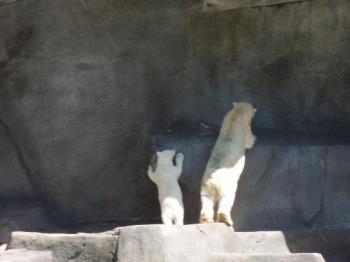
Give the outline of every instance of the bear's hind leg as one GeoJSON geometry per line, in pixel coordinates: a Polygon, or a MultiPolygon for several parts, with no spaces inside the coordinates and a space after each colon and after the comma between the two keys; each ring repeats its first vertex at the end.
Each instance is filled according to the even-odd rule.
{"type": "Polygon", "coordinates": [[[178,215],[174,217],[174,224],[177,225],[182,225],[184,224],[183,220],[184,222],[184,218],[183,213],[182,215],[178,215]]]}
{"type": "Polygon", "coordinates": [[[171,218],[166,214],[162,214],[161,216],[163,224],[168,225],[173,225],[173,222],[171,218]]]}
{"type": "Polygon", "coordinates": [[[233,226],[233,222],[231,218],[231,211],[234,201],[234,195],[225,195],[221,197],[219,201],[218,210],[216,220],[217,222],[221,222],[225,223],[230,226],[233,226]]]}
{"type": "Polygon", "coordinates": [[[202,189],[201,196],[201,200],[202,206],[200,216],[200,223],[213,223],[214,221],[214,204],[213,197],[207,191],[202,189]]]}

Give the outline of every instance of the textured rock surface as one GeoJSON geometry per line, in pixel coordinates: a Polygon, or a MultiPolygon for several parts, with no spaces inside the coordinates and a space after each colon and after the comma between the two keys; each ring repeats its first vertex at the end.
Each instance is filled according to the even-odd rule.
{"type": "Polygon", "coordinates": [[[8,247],[10,249],[18,249],[23,248],[31,250],[48,250],[52,251],[53,257],[55,262],[65,262],[69,261],[80,262],[84,262],[88,261],[95,262],[112,262],[116,251],[117,243],[117,237],[107,234],[85,234],[81,233],[77,234],[44,234],[38,233],[14,232],[11,236],[11,241],[8,247]]]}
{"type": "Polygon", "coordinates": [[[350,221],[350,210],[348,205],[350,180],[350,163],[346,160],[350,155],[350,146],[334,146],[284,147],[262,147],[250,152],[246,165],[245,175],[241,179],[237,202],[233,210],[232,214],[236,216],[237,225],[241,230],[264,229],[275,230],[280,228],[287,229],[298,229],[315,228],[330,225],[342,224],[350,221]]]}
{"type": "Polygon", "coordinates": [[[0,184],[0,198],[32,198],[36,197],[35,193],[33,192],[27,172],[26,168],[23,161],[23,157],[21,153],[18,149],[16,142],[11,136],[9,132],[8,128],[0,119],[0,176],[2,181],[5,181],[0,184]]]}
{"type": "Polygon", "coordinates": [[[49,262],[54,261],[52,255],[51,251],[33,251],[22,249],[14,249],[12,250],[4,251],[0,251],[0,261],[5,262],[49,262]]]}
{"type": "Polygon", "coordinates": [[[279,6],[238,9],[233,11],[198,14],[190,17],[191,29],[190,33],[191,49],[191,58],[177,76],[173,92],[177,95],[172,99],[174,118],[188,121],[220,124],[221,118],[231,107],[232,101],[249,100],[260,110],[254,122],[257,127],[273,129],[308,131],[348,135],[350,130],[349,111],[350,90],[346,87],[349,83],[350,58],[349,39],[350,18],[347,14],[350,10],[350,3],[345,0],[328,1],[324,0],[314,0],[279,6]]]}
{"type": "MultiPolygon", "coordinates": [[[[0,167],[0,180],[9,182],[0,185],[0,196],[20,197],[37,196],[46,201],[51,211],[59,220],[79,222],[115,220],[133,222],[158,218],[159,212],[155,188],[145,174],[152,134],[176,121],[187,121],[197,123],[219,124],[233,100],[250,100],[259,110],[255,123],[257,127],[285,130],[293,130],[340,134],[350,134],[349,71],[350,3],[346,0],[315,0],[282,6],[244,9],[214,14],[191,12],[191,1],[175,0],[126,1],[102,0],[80,1],[56,0],[27,0],[1,6],[0,11],[0,167]]],[[[329,168],[321,180],[317,172],[297,172],[298,153],[302,153],[314,159],[323,154],[321,149],[295,149],[285,150],[276,148],[251,151],[267,160],[272,154],[284,159],[295,158],[282,166],[271,160],[277,175],[265,171],[260,182],[258,174],[244,177],[256,182],[245,182],[246,190],[240,198],[253,201],[254,210],[245,205],[237,206],[237,222],[244,228],[312,227],[321,224],[348,221],[350,209],[342,200],[348,197],[348,175],[335,161],[334,170],[329,168]],[[289,168],[298,175],[288,176],[283,171],[289,168]],[[311,187],[315,194],[308,196],[307,185],[311,187]],[[320,203],[324,203],[323,214],[319,216],[320,203]],[[333,208],[329,207],[327,201],[333,201],[333,208]]],[[[195,184],[182,183],[190,190],[186,197],[187,204],[196,198],[195,184]]],[[[204,159],[191,161],[193,170],[201,170],[204,159]]],[[[202,172],[191,172],[191,178],[185,177],[188,181],[197,181],[202,172]]],[[[199,152],[201,157],[209,153],[209,146],[199,152]]],[[[189,216],[195,217],[196,206],[190,208],[189,216]]],[[[264,168],[265,162],[254,167],[260,170],[264,168]]],[[[330,159],[337,153],[331,149],[330,159]]]]}
{"type": "Polygon", "coordinates": [[[325,261],[321,255],[317,254],[268,254],[252,255],[232,254],[222,254],[218,255],[213,255],[209,258],[211,262],[306,262],[304,261],[313,262],[323,262],[325,261]]]}
{"type": "Polygon", "coordinates": [[[164,86],[183,63],[186,37],[184,5],[179,1],[88,1],[34,1],[30,0],[0,7],[0,16],[0,118],[9,128],[10,133],[24,157],[25,166],[39,196],[48,201],[51,211],[63,220],[79,221],[110,220],[117,219],[121,221],[155,217],[158,211],[156,207],[157,200],[154,188],[144,172],[149,156],[149,133],[156,116],[166,101],[162,101],[164,86]]]}

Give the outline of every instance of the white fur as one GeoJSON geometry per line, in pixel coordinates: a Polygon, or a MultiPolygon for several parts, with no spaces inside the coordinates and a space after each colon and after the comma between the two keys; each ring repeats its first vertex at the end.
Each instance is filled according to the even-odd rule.
{"type": "Polygon", "coordinates": [[[251,131],[251,121],[255,114],[256,110],[249,103],[243,102],[235,103],[233,108],[225,117],[220,132],[219,136],[208,161],[202,181],[201,194],[202,207],[200,217],[200,223],[209,223],[214,222],[214,208],[217,203],[217,208],[216,221],[225,223],[231,226],[233,225],[231,217],[231,210],[234,203],[237,187],[240,176],[243,171],[245,163],[245,150],[253,147],[256,138],[251,131]]]}
{"type": "Polygon", "coordinates": [[[184,157],[183,153],[178,153],[175,158],[175,166],[173,163],[173,159],[175,155],[175,150],[166,150],[161,152],[157,152],[157,164],[154,172],[151,166],[148,167],[148,175],[151,180],[157,185],[158,190],[158,194],[161,210],[161,216],[163,224],[170,224],[183,225],[184,215],[184,210],[181,190],[178,183],[178,180],[181,175],[184,157]]]}

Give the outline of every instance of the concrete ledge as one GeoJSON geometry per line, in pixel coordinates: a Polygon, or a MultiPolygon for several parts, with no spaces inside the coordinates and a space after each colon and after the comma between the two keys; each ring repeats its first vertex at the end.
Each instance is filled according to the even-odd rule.
{"type": "MultiPolygon", "coordinates": [[[[288,255],[299,253],[319,253],[328,261],[347,261],[346,258],[349,257],[350,253],[347,247],[350,245],[350,229],[347,229],[291,232],[272,231],[250,232],[234,232],[224,224],[215,223],[213,224],[202,224],[179,226],[151,225],[146,225],[123,227],[118,230],[120,230],[117,256],[119,262],[136,262],[140,261],[149,262],[161,262],[178,261],[195,262],[199,261],[203,262],[207,261],[212,262],[211,257],[214,254],[224,254],[228,255],[237,254],[249,255],[247,259],[252,259],[243,261],[255,261],[256,257],[250,255],[259,255],[263,254],[272,259],[271,261],[278,261],[275,256],[288,255]]],[[[302,260],[297,260],[305,257],[301,255],[293,257],[291,261],[324,261],[317,255],[308,255],[310,259],[302,260]]]]}
{"type": "MultiPolygon", "coordinates": [[[[288,261],[295,262],[300,261],[323,262],[322,257],[311,253],[320,253],[326,261],[347,261],[350,256],[350,229],[346,228],[311,231],[289,232],[274,231],[250,232],[235,232],[224,224],[218,223],[211,224],[199,224],[179,226],[157,225],[142,225],[122,227],[109,232],[89,234],[82,233],[74,234],[50,234],[14,232],[8,247],[9,250],[24,249],[39,251],[52,251],[52,255],[55,262],[73,261],[78,262],[100,261],[109,262],[177,262],[181,261],[192,262],[213,262],[240,261],[245,262],[266,261],[270,262],[281,261],[288,261]]],[[[2,253],[7,251],[0,251],[0,258],[2,253]]]]}
{"type": "Polygon", "coordinates": [[[210,254],[215,253],[224,253],[232,251],[235,243],[232,230],[224,224],[199,224],[197,225],[175,226],[154,225],[134,226],[120,228],[118,248],[118,261],[123,262],[154,262],[177,261],[195,262],[199,261],[203,262],[208,261],[210,254]]]}

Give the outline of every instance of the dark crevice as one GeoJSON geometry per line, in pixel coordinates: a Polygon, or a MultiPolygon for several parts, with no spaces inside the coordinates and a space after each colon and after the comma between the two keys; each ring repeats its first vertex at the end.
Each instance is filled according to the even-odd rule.
{"type": "Polygon", "coordinates": [[[320,205],[318,209],[311,218],[304,222],[304,224],[307,228],[311,228],[311,227],[316,225],[316,222],[321,220],[322,218],[324,207],[324,197],[322,193],[320,201],[320,205]]]}
{"type": "Polygon", "coordinates": [[[80,251],[76,251],[73,255],[68,258],[70,260],[71,260],[78,258],[80,256],[82,252],[80,251]]]}
{"type": "Polygon", "coordinates": [[[224,11],[243,8],[255,8],[268,7],[272,6],[281,7],[285,5],[300,3],[308,1],[312,1],[310,0],[271,0],[243,1],[234,1],[232,0],[232,3],[226,0],[222,0],[210,1],[208,2],[204,0],[204,11],[208,12],[213,11],[224,11]]]}
{"type": "Polygon", "coordinates": [[[117,262],[118,260],[118,247],[119,241],[119,237],[120,236],[116,237],[116,244],[115,249],[113,253],[113,255],[112,262],[117,262]]]}
{"type": "Polygon", "coordinates": [[[0,0],[0,6],[11,4],[18,3],[16,2],[24,1],[22,0],[0,0]]]}
{"type": "Polygon", "coordinates": [[[16,141],[11,134],[11,133],[7,124],[0,118],[0,124],[5,130],[5,132],[10,142],[13,146],[14,147],[17,159],[25,172],[25,174],[31,186],[34,193],[36,194],[34,183],[31,177],[31,173],[32,173],[30,168],[27,164],[23,153],[20,147],[16,141]]]}
{"type": "Polygon", "coordinates": [[[267,161],[267,162],[266,166],[261,175],[259,179],[254,185],[254,187],[257,187],[261,185],[267,178],[269,174],[271,174],[270,170],[272,169],[273,161],[275,157],[273,151],[271,151],[271,154],[267,161]]]}

